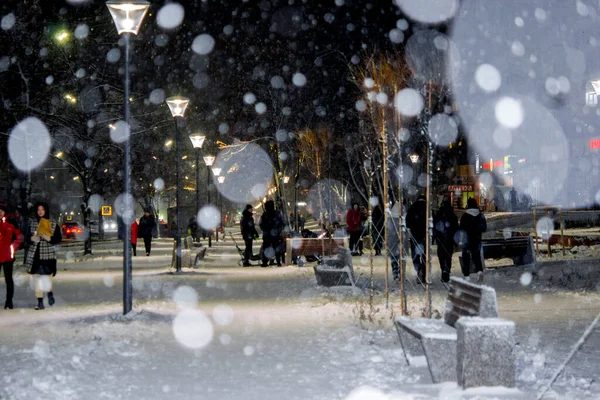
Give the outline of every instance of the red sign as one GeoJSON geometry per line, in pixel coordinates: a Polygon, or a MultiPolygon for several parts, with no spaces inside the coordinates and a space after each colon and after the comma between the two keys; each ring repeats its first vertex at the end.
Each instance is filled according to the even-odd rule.
{"type": "Polygon", "coordinates": [[[494,161],[494,167],[499,167],[503,166],[503,160],[498,160],[494,161]]]}
{"type": "Polygon", "coordinates": [[[591,139],[589,143],[589,146],[590,150],[599,150],[600,148],[600,138],[596,139],[591,139]]]}
{"type": "Polygon", "coordinates": [[[449,187],[448,185],[448,190],[453,192],[458,191],[466,191],[468,192],[473,190],[471,185],[450,185],[449,187]]]}

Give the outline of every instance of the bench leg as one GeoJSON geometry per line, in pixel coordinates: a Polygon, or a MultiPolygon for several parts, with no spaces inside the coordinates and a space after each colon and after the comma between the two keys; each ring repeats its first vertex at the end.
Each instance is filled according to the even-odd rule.
{"type": "Polygon", "coordinates": [[[407,364],[410,365],[410,358],[415,357],[424,356],[425,354],[422,346],[419,339],[416,338],[409,333],[405,331],[402,327],[397,325],[397,330],[399,337],[403,350],[407,364]]]}
{"type": "Polygon", "coordinates": [[[433,383],[437,383],[451,381],[456,381],[456,373],[457,357],[456,352],[457,344],[456,340],[436,338],[434,339],[426,337],[422,339],[422,346],[424,350],[433,383]]]}

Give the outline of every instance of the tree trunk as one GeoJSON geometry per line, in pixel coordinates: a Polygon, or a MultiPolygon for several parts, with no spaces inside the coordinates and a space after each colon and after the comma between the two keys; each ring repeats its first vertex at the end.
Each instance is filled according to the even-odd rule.
{"type": "Polygon", "coordinates": [[[84,185],[84,191],[83,202],[81,206],[84,222],[84,232],[86,232],[84,246],[84,251],[83,255],[92,255],[92,238],[90,222],[91,211],[89,205],[90,192],[87,186],[88,185],[84,185]]]}

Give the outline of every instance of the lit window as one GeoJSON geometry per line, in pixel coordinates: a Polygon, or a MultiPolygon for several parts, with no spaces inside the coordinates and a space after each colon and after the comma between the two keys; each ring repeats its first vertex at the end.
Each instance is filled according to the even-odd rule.
{"type": "Polygon", "coordinates": [[[592,91],[586,93],[586,105],[589,106],[596,106],[598,103],[598,97],[596,93],[592,91]]]}

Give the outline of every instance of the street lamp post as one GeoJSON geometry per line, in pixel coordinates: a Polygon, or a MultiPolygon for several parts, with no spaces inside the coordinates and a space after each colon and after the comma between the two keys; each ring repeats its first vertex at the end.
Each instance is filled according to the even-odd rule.
{"type": "MultiPolygon", "coordinates": [[[[212,170],[213,175],[216,177],[219,183],[222,183],[221,180],[222,177],[220,176],[221,172],[222,169],[217,167],[213,167],[212,170]]],[[[217,243],[219,239],[219,233],[220,225],[218,226],[215,233],[216,239],[217,243]]],[[[215,199],[217,204],[217,207],[219,207],[219,192],[217,189],[216,194],[217,198],[215,199]]]]}
{"type": "MultiPolygon", "coordinates": [[[[148,1],[140,0],[126,1],[112,0],[105,3],[113,19],[119,35],[123,35],[125,44],[124,93],[124,118],[127,129],[130,129],[130,108],[129,104],[130,80],[129,73],[130,35],[137,35],[150,5],[148,1]]],[[[122,214],[126,222],[123,241],[123,271],[124,275],[123,288],[123,311],[124,315],[128,313],[132,310],[132,269],[131,246],[131,224],[133,219],[134,211],[129,200],[131,196],[130,167],[131,160],[130,151],[130,138],[128,134],[124,144],[124,175],[123,182],[126,208],[122,214]]]]}
{"type": "Polygon", "coordinates": [[[200,206],[200,196],[199,192],[200,180],[200,151],[202,148],[206,138],[206,136],[201,134],[193,134],[189,136],[191,141],[196,152],[196,160],[195,164],[196,168],[196,213],[198,213],[200,206]]]}
{"type": "MultiPolygon", "coordinates": [[[[214,163],[216,157],[209,155],[203,157],[203,159],[207,167],[207,205],[210,204],[210,177],[211,171],[210,169],[214,163]]],[[[212,236],[211,232],[209,232],[208,237],[209,242],[209,246],[210,248],[212,244],[211,239],[212,241],[212,236]]]]}
{"type": "Polygon", "coordinates": [[[183,118],[187,107],[189,103],[189,99],[177,96],[175,97],[169,97],[166,101],[169,108],[174,119],[176,128],[176,208],[177,221],[176,244],[176,272],[181,272],[181,260],[182,256],[181,241],[181,184],[180,180],[181,148],[180,131],[177,118],[183,118]]]}

